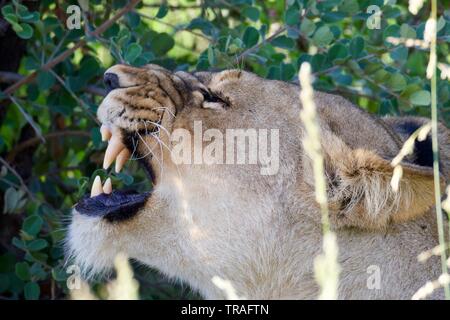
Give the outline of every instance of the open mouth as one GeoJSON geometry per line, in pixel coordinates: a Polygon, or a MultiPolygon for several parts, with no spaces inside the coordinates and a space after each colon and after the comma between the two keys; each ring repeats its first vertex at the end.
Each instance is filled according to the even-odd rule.
{"type": "MultiPolygon", "coordinates": [[[[96,176],[92,185],[90,194],[85,196],[76,204],[75,209],[81,214],[94,217],[99,217],[104,218],[109,221],[121,221],[132,217],[144,206],[153,191],[141,192],[133,190],[113,190],[112,182],[109,177],[102,185],[100,176],[96,176]]],[[[118,174],[122,169],[127,161],[131,158],[133,149],[136,153],[136,148],[133,137],[136,133],[130,133],[117,128],[111,129],[103,124],[100,129],[103,141],[108,141],[108,146],[105,153],[103,164],[103,169],[108,169],[115,161],[115,170],[118,174]]],[[[148,160],[144,157],[138,156],[139,162],[151,180],[154,181],[154,172],[148,160]]]]}

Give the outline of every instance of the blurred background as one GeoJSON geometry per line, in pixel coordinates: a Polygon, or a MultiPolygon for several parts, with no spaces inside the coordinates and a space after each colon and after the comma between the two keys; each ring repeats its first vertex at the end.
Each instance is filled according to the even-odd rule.
{"type": "MultiPolygon", "coordinates": [[[[136,164],[131,162],[120,175],[100,170],[106,143],[101,142],[96,110],[105,93],[102,81],[103,72],[114,63],[126,63],[138,66],[153,62],[169,69],[187,71],[238,68],[246,69],[266,78],[296,82],[300,63],[310,61],[313,71],[315,89],[343,95],[362,108],[379,115],[430,115],[430,90],[426,72],[429,56],[428,50],[418,42],[405,45],[401,39],[422,39],[426,20],[430,13],[427,4],[414,16],[408,10],[408,1],[382,0],[335,0],[319,1],[297,0],[275,1],[250,0],[154,1],[145,0],[15,1],[0,0],[0,299],[62,299],[68,296],[67,280],[71,275],[64,264],[63,241],[72,206],[89,190],[95,175],[111,176],[116,187],[123,185],[141,187],[149,183],[136,164]]],[[[450,77],[450,1],[444,0],[438,4],[438,107],[440,120],[450,126],[450,83],[444,76],[450,77]]],[[[140,299],[199,299],[199,295],[181,283],[169,279],[133,261],[134,276],[139,282],[140,299]]],[[[99,280],[92,285],[93,291],[102,298],[106,295],[104,282],[99,280]]]]}

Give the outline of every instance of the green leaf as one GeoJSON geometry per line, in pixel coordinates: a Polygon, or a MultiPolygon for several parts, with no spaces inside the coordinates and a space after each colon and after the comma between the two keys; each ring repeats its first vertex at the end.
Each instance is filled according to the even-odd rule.
{"type": "Polygon", "coordinates": [[[291,6],[286,10],[284,20],[285,18],[285,23],[288,25],[293,25],[299,23],[300,19],[300,14],[299,10],[296,5],[292,5],[294,6],[291,6]]]}
{"type": "Polygon", "coordinates": [[[127,47],[124,57],[124,58],[128,63],[132,64],[141,54],[143,49],[142,48],[138,43],[132,43],[131,45],[127,47]]]}
{"type": "Polygon", "coordinates": [[[259,39],[259,34],[258,30],[253,27],[250,26],[245,29],[245,30],[242,40],[246,47],[249,48],[257,44],[259,39]]]}
{"type": "Polygon", "coordinates": [[[281,79],[281,68],[278,66],[271,66],[268,71],[267,77],[268,79],[279,80],[281,79]]]}
{"type": "Polygon", "coordinates": [[[35,263],[31,266],[30,270],[30,274],[33,279],[38,279],[43,280],[46,278],[47,274],[40,263],[35,263]]]}
{"type": "Polygon", "coordinates": [[[15,12],[13,6],[10,4],[3,6],[1,9],[2,14],[4,17],[9,14],[15,14],[15,12]]]}
{"type": "Polygon", "coordinates": [[[401,25],[400,30],[400,36],[403,38],[408,38],[415,39],[416,37],[416,31],[411,27],[407,24],[405,23],[401,25]]]}
{"type": "Polygon", "coordinates": [[[9,188],[8,188],[4,194],[4,204],[3,213],[13,213],[22,208],[24,204],[24,200],[25,192],[22,190],[11,187],[9,188]]]}
{"type": "Polygon", "coordinates": [[[53,268],[51,272],[52,274],[53,279],[54,279],[57,281],[63,281],[67,279],[68,277],[68,275],[64,269],[59,267],[55,267],[57,268],[53,268]]]}
{"type": "Polygon", "coordinates": [[[28,19],[33,17],[33,13],[29,12],[28,8],[24,6],[20,6],[18,11],[18,15],[20,18],[21,19],[28,19]]]}
{"type": "Polygon", "coordinates": [[[39,215],[35,214],[28,217],[24,220],[22,228],[28,234],[32,236],[35,236],[40,230],[43,224],[43,220],[39,215]]]}
{"type": "Polygon", "coordinates": [[[25,284],[24,289],[24,296],[26,300],[36,300],[39,298],[40,294],[40,289],[39,285],[34,282],[29,282],[25,284]]]}
{"type": "Polygon", "coordinates": [[[431,96],[429,91],[424,90],[420,90],[412,94],[409,99],[412,104],[418,106],[426,106],[430,105],[431,101],[431,96]]]}
{"type": "Polygon", "coordinates": [[[248,6],[243,9],[242,14],[249,19],[256,22],[257,21],[258,21],[260,14],[260,10],[259,12],[258,8],[252,6],[248,6]]]}
{"type": "Polygon", "coordinates": [[[315,33],[313,37],[313,41],[315,45],[319,47],[323,47],[329,44],[334,38],[334,36],[330,29],[327,25],[324,25],[319,28],[315,33]]]}
{"type": "Polygon", "coordinates": [[[335,45],[331,47],[328,53],[328,56],[331,61],[334,61],[344,59],[348,56],[348,49],[342,44],[335,44],[335,45]]]}
{"type": "Polygon", "coordinates": [[[325,62],[326,58],[323,54],[315,54],[311,59],[311,65],[313,72],[317,72],[323,69],[324,67],[325,62]]]}
{"type": "Polygon", "coordinates": [[[384,29],[386,30],[383,31],[383,39],[385,39],[389,37],[400,37],[400,28],[398,25],[394,24],[395,25],[390,25],[384,29]]]}
{"type": "Polygon", "coordinates": [[[350,16],[358,13],[360,9],[359,6],[358,1],[356,0],[344,0],[342,4],[339,6],[339,10],[345,13],[350,16]]]}
{"type": "Polygon", "coordinates": [[[283,63],[280,68],[280,73],[281,79],[285,81],[289,81],[293,78],[296,73],[296,68],[291,64],[285,64],[283,63]]]}
{"type": "Polygon", "coordinates": [[[16,32],[19,37],[23,39],[30,39],[33,35],[33,28],[28,24],[24,23],[20,24],[22,30],[16,32]]]}
{"type": "Polygon", "coordinates": [[[3,212],[4,214],[7,213],[13,212],[15,208],[18,201],[17,193],[15,189],[13,187],[9,187],[4,194],[4,205],[3,212]]]}
{"type": "Polygon", "coordinates": [[[211,34],[215,27],[211,22],[205,19],[201,18],[196,18],[192,20],[186,28],[186,29],[191,30],[197,29],[201,30],[204,34],[211,35],[211,34]]]}
{"type": "Polygon", "coordinates": [[[13,25],[18,23],[18,19],[16,15],[14,14],[6,14],[5,16],[4,14],[4,19],[9,22],[9,23],[13,25]]]}
{"type": "Polygon", "coordinates": [[[156,15],[156,18],[162,19],[163,18],[166,16],[169,10],[167,6],[168,5],[162,4],[159,9],[156,15]]]}
{"type": "Polygon", "coordinates": [[[444,16],[440,16],[437,22],[436,31],[437,32],[438,32],[443,28],[444,28],[446,24],[446,20],[445,20],[444,16]]]}
{"type": "Polygon", "coordinates": [[[96,149],[97,147],[97,149],[101,148],[102,144],[101,135],[100,131],[98,127],[95,127],[91,129],[91,139],[96,149]]]}
{"type": "Polygon", "coordinates": [[[35,23],[39,21],[40,19],[40,14],[37,12],[33,12],[26,16],[21,16],[21,20],[25,22],[31,23],[35,23]]]}
{"type": "Polygon", "coordinates": [[[25,17],[20,17],[21,20],[25,22],[34,23],[38,22],[41,18],[41,14],[40,16],[39,12],[31,12],[30,14],[25,17]]]}
{"type": "Polygon", "coordinates": [[[349,50],[350,54],[353,58],[357,58],[360,57],[364,49],[365,44],[364,43],[364,39],[360,36],[356,36],[358,37],[353,38],[350,43],[349,46],[349,50]]]}
{"type": "Polygon", "coordinates": [[[407,48],[404,46],[400,45],[392,51],[391,51],[390,55],[392,59],[401,63],[405,63],[408,57],[408,48],[407,48]]]}
{"type": "Polygon", "coordinates": [[[157,56],[161,56],[168,52],[171,48],[172,49],[175,44],[174,40],[169,34],[165,33],[160,33],[155,35],[155,36],[151,38],[151,46],[152,50],[156,57],[157,56]]]}
{"type": "Polygon", "coordinates": [[[140,22],[140,15],[135,12],[129,12],[128,14],[127,12],[126,18],[130,27],[130,28],[134,29],[134,28],[138,27],[138,26],[140,22]]]}
{"type": "Polygon", "coordinates": [[[295,41],[292,39],[286,36],[282,35],[283,36],[279,36],[272,40],[272,42],[271,42],[273,46],[286,49],[292,49],[295,45],[295,41]]]}
{"type": "Polygon", "coordinates": [[[300,28],[301,33],[302,33],[307,36],[311,36],[314,32],[316,28],[316,26],[314,22],[306,18],[304,18],[301,23],[300,28]]]}
{"type": "Polygon", "coordinates": [[[396,73],[390,76],[387,83],[389,88],[396,92],[398,91],[402,91],[406,87],[407,83],[405,78],[404,77],[404,76],[399,73],[396,73]]]}
{"type": "Polygon", "coordinates": [[[382,69],[380,69],[374,73],[373,78],[376,82],[381,83],[387,81],[390,75],[386,70],[382,69]]]}
{"type": "Polygon", "coordinates": [[[52,73],[43,71],[39,71],[37,78],[37,82],[40,90],[43,91],[50,89],[53,86],[55,82],[55,78],[52,73]]]}
{"type": "Polygon", "coordinates": [[[23,31],[23,27],[18,23],[11,21],[9,22],[11,23],[13,30],[17,33],[21,32],[23,31]]]}
{"type": "Polygon", "coordinates": [[[15,272],[19,279],[26,281],[30,279],[30,270],[29,266],[27,262],[20,262],[15,264],[15,272]]]}
{"type": "Polygon", "coordinates": [[[25,252],[26,248],[26,244],[20,239],[16,237],[14,237],[12,241],[12,244],[18,248],[24,250],[25,252]]]}
{"type": "Polygon", "coordinates": [[[216,57],[214,48],[210,46],[209,48],[208,46],[208,53],[207,51],[208,57],[208,61],[210,65],[210,66],[214,66],[216,63],[216,57]]]}
{"type": "Polygon", "coordinates": [[[46,240],[42,239],[36,239],[27,244],[27,246],[28,250],[33,251],[38,251],[43,249],[47,247],[48,246],[48,242],[46,240]]]}

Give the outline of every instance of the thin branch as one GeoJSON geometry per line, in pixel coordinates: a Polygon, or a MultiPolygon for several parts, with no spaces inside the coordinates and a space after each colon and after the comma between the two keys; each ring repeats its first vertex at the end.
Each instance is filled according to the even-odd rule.
{"type": "MultiPolygon", "coordinates": [[[[39,70],[35,71],[12,85],[3,92],[8,96],[12,94],[23,85],[32,82],[37,77],[38,71],[48,71],[58,64],[63,61],[74,53],[78,49],[86,45],[87,41],[83,39],[74,44],[74,46],[64,52],[48,62],[42,66],[39,70]]],[[[117,12],[115,16],[105,22],[96,29],[92,34],[94,36],[100,35],[104,32],[110,27],[119,19],[128,12],[132,10],[141,0],[131,0],[127,5],[117,12]]]]}
{"type": "Polygon", "coordinates": [[[406,104],[410,107],[413,107],[413,105],[409,100],[402,97],[398,94],[394,92],[387,87],[383,85],[376,82],[368,76],[364,76],[363,79],[375,86],[376,86],[384,91],[390,95],[396,98],[397,100],[402,102],[406,104]]]}
{"type": "MultiPolygon", "coordinates": [[[[8,154],[7,159],[8,162],[13,162],[17,154],[28,148],[37,145],[42,141],[38,137],[34,137],[27,140],[19,144],[8,154]]],[[[68,130],[66,131],[58,131],[49,133],[42,136],[47,140],[48,140],[60,137],[73,136],[77,136],[90,138],[90,133],[86,131],[80,130],[68,130]]]]}
{"type": "Polygon", "coordinates": [[[201,33],[199,33],[195,31],[183,28],[179,26],[173,25],[173,24],[162,21],[160,19],[144,14],[140,12],[136,12],[138,15],[146,19],[157,22],[161,24],[169,27],[174,29],[176,31],[185,31],[190,33],[194,35],[205,39],[211,42],[213,42],[213,39],[201,33]]]}
{"type": "Polygon", "coordinates": [[[259,43],[250,48],[243,51],[240,55],[236,57],[236,63],[239,64],[247,55],[256,51],[261,47],[266,44],[270,42],[275,38],[282,33],[286,31],[286,27],[282,27],[279,29],[270,36],[259,43]]]}
{"type": "Polygon", "coordinates": [[[28,188],[24,181],[18,172],[5,160],[1,157],[0,158],[0,163],[4,165],[13,175],[17,177],[21,186],[30,198],[32,201],[36,201],[36,199],[35,197],[28,188]]]}
{"type": "MultiPolygon", "coordinates": [[[[167,8],[170,10],[178,10],[195,9],[199,9],[203,8],[203,5],[193,4],[188,6],[178,5],[167,5],[167,8]]],[[[154,4],[145,4],[144,2],[143,7],[152,8],[158,8],[164,3],[154,4]]],[[[214,6],[208,5],[208,7],[216,7],[218,6],[214,6]]]]}
{"type": "MultiPolygon", "coordinates": [[[[25,77],[17,73],[5,71],[0,71],[0,83],[13,83],[21,80],[25,77]]],[[[93,85],[88,85],[85,87],[85,91],[92,94],[100,96],[106,96],[106,90],[101,87],[93,85]]],[[[56,85],[52,88],[56,90],[60,88],[60,85],[56,85]]]]}
{"type": "Polygon", "coordinates": [[[45,142],[45,139],[43,138],[41,130],[39,126],[35,122],[33,119],[25,110],[21,105],[14,97],[10,96],[10,99],[13,103],[19,110],[20,112],[33,129],[36,133],[39,138],[42,142],[45,142]]]}
{"type": "Polygon", "coordinates": [[[57,73],[52,70],[50,70],[50,71],[57,80],[67,91],[72,97],[75,100],[79,103],[81,107],[85,109],[86,113],[90,116],[92,120],[98,124],[100,124],[100,123],[92,112],[87,104],[81,99],[66,85],[64,81],[57,73]]]}
{"type": "MultiPolygon", "coordinates": [[[[344,65],[339,64],[332,67],[322,70],[315,72],[311,75],[316,76],[317,76],[329,73],[339,69],[340,68],[341,68],[346,65],[344,65]]],[[[361,57],[353,61],[358,62],[359,62],[363,60],[370,59],[376,57],[376,55],[374,54],[368,54],[368,55],[361,57]]]]}

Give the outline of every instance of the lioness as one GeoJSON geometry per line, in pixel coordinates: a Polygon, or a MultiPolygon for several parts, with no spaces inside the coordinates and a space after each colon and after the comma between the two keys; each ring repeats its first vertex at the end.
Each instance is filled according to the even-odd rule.
{"type": "MultiPolygon", "coordinates": [[[[98,109],[98,117],[102,124],[102,135],[110,141],[105,154],[105,169],[116,160],[116,170],[120,170],[131,155],[138,158],[153,182],[153,189],[143,192],[113,190],[110,179],[102,185],[97,177],[90,194],[76,205],[68,233],[68,254],[89,274],[96,274],[109,269],[117,253],[121,252],[172,277],[183,280],[207,298],[226,298],[226,292],[216,286],[211,279],[216,276],[230,281],[238,296],[249,299],[315,299],[320,291],[314,277],[313,260],[322,250],[321,214],[315,201],[312,163],[303,150],[302,140],[304,129],[300,119],[299,86],[289,83],[264,79],[242,70],[228,70],[220,72],[174,73],[153,64],[139,68],[116,64],[105,72],[105,82],[110,91],[98,109]],[[194,137],[196,120],[201,122],[203,130],[212,129],[217,135],[231,128],[278,130],[279,140],[268,141],[267,154],[279,148],[279,165],[275,173],[262,174],[260,162],[248,164],[205,163],[194,159],[192,164],[175,162],[170,151],[180,141],[171,137],[178,128],[193,135],[182,143],[189,148],[206,147],[214,140],[194,137]]],[[[389,162],[396,156],[407,137],[428,120],[423,118],[376,118],[338,96],[317,92],[315,96],[321,131],[321,142],[324,153],[331,221],[338,238],[340,268],[339,299],[408,299],[429,280],[437,279],[441,272],[440,259],[435,257],[422,264],[417,261],[417,254],[437,246],[437,230],[435,222],[431,145],[430,138],[415,145],[415,152],[402,163],[403,175],[398,192],[393,192],[390,183],[393,171],[389,162]]],[[[443,180],[450,176],[450,131],[440,125],[441,169],[443,180]]],[[[442,298],[442,291],[436,291],[433,298],[442,298]]]]}

